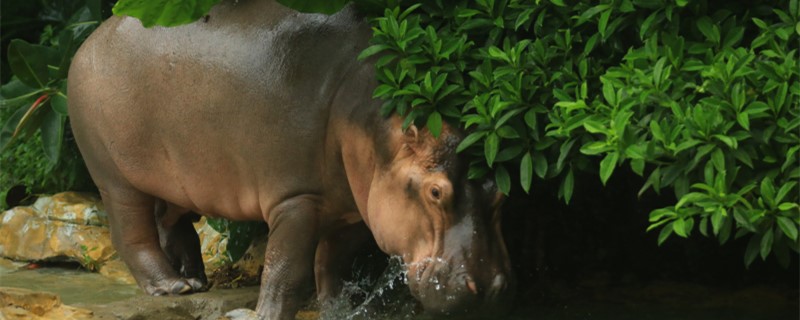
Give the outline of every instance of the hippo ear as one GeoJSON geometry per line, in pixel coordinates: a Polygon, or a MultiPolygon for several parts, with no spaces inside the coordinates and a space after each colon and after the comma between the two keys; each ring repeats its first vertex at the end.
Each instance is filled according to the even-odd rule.
{"type": "Polygon", "coordinates": [[[416,153],[419,153],[420,151],[423,140],[417,127],[413,123],[407,128],[405,129],[404,134],[404,142],[410,149],[416,153]]]}
{"type": "Polygon", "coordinates": [[[404,134],[405,142],[409,144],[409,145],[416,144],[419,142],[419,132],[417,128],[414,124],[410,124],[409,127],[404,130],[404,134]]]}

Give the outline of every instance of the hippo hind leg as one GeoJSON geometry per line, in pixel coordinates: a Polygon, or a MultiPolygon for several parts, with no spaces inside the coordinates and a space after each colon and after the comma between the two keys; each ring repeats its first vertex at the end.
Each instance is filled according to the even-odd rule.
{"type": "Polygon", "coordinates": [[[158,228],[154,211],[157,199],[126,184],[116,182],[111,189],[99,186],[102,199],[108,213],[111,230],[112,242],[139,285],[147,294],[154,295],[179,294],[191,292],[195,288],[178,274],[160,245],[158,228]]]}
{"type": "Polygon", "coordinates": [[[173,268],[191,287],[192,291],[205,291],[207,284],[199,237],[192,223],[199,220],[199,216],[195,213],[159,200],[156,204],[156,219],[161,247],[173,268]]]}

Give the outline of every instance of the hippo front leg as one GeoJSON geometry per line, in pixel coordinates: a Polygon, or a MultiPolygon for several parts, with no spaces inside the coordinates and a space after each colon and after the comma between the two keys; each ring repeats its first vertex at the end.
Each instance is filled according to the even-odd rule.
{"type": "Polygon", "coordinates": [[[345,226],[328,232],[322,236],[316,251],[315,272],[318,299],[323,308],[329,304],[341,294],[344,279],[352,273],[352,265],[357,253],[365,247],[365,244],[370,242],[371,238],[371,234],[367,226],[362,222],[345,226]]]}
{"type": "Polygon", "coordinates": [[[256,310],[259,318],[272,320],[281,319],[294,319],[295,315],[303,303],[310,297],[314,289],[314,273],[313,269],[316,247],[319,240],[319,201],[313,196],[297,196],[284,201],[274,208],[270,213],[269,222],[270,232],[265,257],[265,262],[258,305],[256,310]]]}

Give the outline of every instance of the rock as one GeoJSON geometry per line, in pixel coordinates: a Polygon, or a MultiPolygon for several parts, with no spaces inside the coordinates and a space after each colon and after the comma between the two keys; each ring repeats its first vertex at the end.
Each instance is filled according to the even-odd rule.
{"type": "Polygon", "coordinates": [[[136,284],[135,280],[127,267],[123,261],[119,259],[115,258],[108,261],[103,265],[98,270],[100,274],[106,277],[117,281],[122,283],[131,284],[136,284]]]}
{"type": "Polygon", "coordinates": [[[13,272],[21,269],[27,264],[24,262],[19,262],[4,258],[0,258],[0,276],[1,278],[3,274],[13,272]]]}
{"type": "Polygon", "coordinates": [[[95,270],[113,257],[115,253],[111,243],[108,228],[101,225],[100,211],[93,208],[97,202],[84,202],[88,198],[72,194],[62,196],[58,195],[49,200],[38,200],[36,205],[29,207],[17,207],[3,212],[0,218],[0,256],[18,261],[65,261],[74,261],[91,270],[95,270]],[[64,207],[57,210],[56,205],[64,207]],[[78,202],[68,202],[74,200],[78,202]]]}
{"type": "Polygon", "coordinates": [[[226,251],[228,239],[223,237],[220,233],[213,229],[207,222],[206,218],[202,217],[198,222],[194,224],[200,238],[201,250],[206,269],[206,273],[210,275],[213,271],[230,262],[230,259],[226,251]]]}
{"type": "Polygon", "coordinates": [[[63,305],[57,295],[45,292],[37,292],[25,289],[0,287],[0,318],[9,320],[20,319],[44,320],[51,319],[65,320],[74,319],[87,319],[93,316],[91,311],[84,309],[63,305]]]}
{"type": "MultiPolygon", "coordinates": [[[[71,192],[64,192],[54,195],[41,197],[31,206],[16,207],[0,214],[0,257],[18,261],[71,261],[79,263],[87,269],[96,271],[125,283],[135,283],[127,268],[118,258],[111,242],[107,215],[99,198],[90,194],[71,192]]],[[[227,239],[208,225],[204,218],[195,225],[201,240],[201,246],[207,274],[211,272],[230,261],[226,253],[227,239]]]]}
{"type": "Polygon", "coordinates": [[[102,203],[98,197],[91,194],[72,192],[63,192],[47,197],[39,197],[32,207],[35,211],[42,216],[46,217],[50,220],[57,220],[80,225],[108,226],[108,219],[107,215],[103,209],[102,203]]]}

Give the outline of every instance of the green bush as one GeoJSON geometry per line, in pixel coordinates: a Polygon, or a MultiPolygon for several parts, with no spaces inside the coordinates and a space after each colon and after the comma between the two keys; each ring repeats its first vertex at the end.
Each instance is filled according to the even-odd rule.
{"type": "Polygon", "coordinates": [[[81,43],[96,27],[102,19],[101,10],[109,5],[98,0],[76,1],[70,2],[53,0],[9,9],[11,18],[3,20],[3,30],[15,36],[31,38],[38,38],[38,43],[30,43],[22,39],[3,40],[8,51],[3,66],[14,74],[0,89],[0,168],[0,209],[9,206],[5,202],[7,192],[13,187],[20,185],[26,187],[28,193],[52,193],[68,190],[92,190],[93,186],[73,139],[67,120],[66,83],[67,72],[73,55],[81,43]],[[36,17],[14,15],[14,9],[28,13],[38,12],[36,17]],[[37,30],[28,27],[32,25],[42,27],[37,30]]]}
{"type": "Polygon", "coordinates": [[[444,120],[462,126],[469,134],[457,149],[471,155],[470,178],[493,174],[503,192],[511,191],[512,171],[523,190],[529,191],[538,179],[561,179],[559,195],[570,202],[577,171],[594,173],[605,184],[618,166],[626,165],[647,180],[640,192],[670,188],[676,194],[677,204],[650,212],[651,229],[660,229],[659,244],[673,234],[687,238],[694,230],[725,243],[731,237],[751,236],[744,258],[748,266],[759,254],[764,259],[773,251],[782,265],[789,264],[789,249],[798,252],[799,195],[797,187],[800,114],[800,70],[797,47],[800,33],[800,6],[796,0],[775,4],[767,1],[741,2],[697,0],[529,1],[480,0],[476,1],[413,1],[391,9],[373,20],[374,39],[361,58],[380,53],[376,65],[380,84],[373,96],[385,100],[384,112],[406,115],[406,123],[425,124],[436,135],[444,120]]]}

